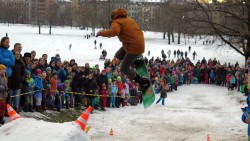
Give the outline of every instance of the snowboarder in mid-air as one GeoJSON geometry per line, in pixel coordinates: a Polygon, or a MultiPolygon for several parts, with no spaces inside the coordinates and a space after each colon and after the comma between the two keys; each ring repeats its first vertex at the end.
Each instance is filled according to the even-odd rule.
{"type": "Polygon", "coordinates": [[[130,69],[130,65],[131,66],[137,67],[143,65],[145,60],[137,59],[145,50],[144,36],[142,31],[134,20],[129,17],[127,11],[123,9],[119,9],[117,10],[113,10],[111,13],[111,29],[107,30],[99,31],[96,36],[99,37],[97,36],[109,37],[118,36],[119,40],[123,43],[123,46],[117,51],[115,55],[115,59],[119,60],[123,60],[120,68],[121,72],[134,80],[140,85],[140,90],[143,92],[147,91],[151,84],[149,79],[147,77],[141,76],[136,72],[132,69],[130,69]]]}

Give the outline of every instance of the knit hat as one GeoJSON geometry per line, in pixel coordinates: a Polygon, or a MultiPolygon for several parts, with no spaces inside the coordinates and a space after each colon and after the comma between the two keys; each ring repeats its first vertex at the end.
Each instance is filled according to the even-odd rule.
{"type": "Polygon", "coordinates": [[[102,73],[106,73],[106,72],[105,68],[103,71],[102,69],[102,73]]]}
{"type": "Polygon", "coordinates": [[[2,64],[0,64],[0,70],[6,70],[6,66],[2,64]]]}
{"type": "Polygon", "coordinates": [[[70,81],[66,80],[65,79],[64,84],[69,84],[69,82],[70,81]]]}
{"type": "Polygon", "coordinates": [[[159,80],[158,77],[155,77],[155,81],[158,81],[159,80]]]}
{"type": "Polygon", "coordinates": [[[57,75],[58,75],[58,72],[57,71],[53,71],[52,76],[57,75]]]}
{"type": "Polygon", "coordinates": [[[110,79],[109,77],[108,82],[111,83],[112,81],[111,77],[110,79]]]}
{"type": "Polygon", "coordinates": [[[51,71],[52,70],[51,67],[47,67],[46,70],[47,71],[51,71]]]}
{"type": "Polygon", "coordinates": [[[31,57],[31,53],[27,52],[24,54],[24,57],[31,57]]]}
{"type": "Polygon", "coordinates": [[[117,78],[118,81],[121,81],[121,77],[119,75],[117,78]]]}
{"type": "Polygon", "coordinates": [[[43,73],[42,72],[42,70],[41,69],[37,69],[36,71],[36,75],[43,73]]]}
{"type": "Polygon", "coordinates": [[[29,70],[25,70],[25,74],[28,75],[32,74],[31,73],[29,70]]]}

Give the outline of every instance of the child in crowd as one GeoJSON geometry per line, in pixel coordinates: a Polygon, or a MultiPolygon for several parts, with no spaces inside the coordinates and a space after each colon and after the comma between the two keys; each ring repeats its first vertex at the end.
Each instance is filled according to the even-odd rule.
{"type": "Polygon", "coordinates": [[[228,90],[233,90],[236,85],[236,79],[234,75],[232,75],[230,79],[230,86],[229,84],[230,88],[229,86],[228,90]]]}
{"type": "Polygon", "coordinates": [[[108,94],[105,83],[102,84],[101,93],[101,108],[104,112],[105,111],[106,103],[107,98],[106,100],[108,94]]]}
{"type": "Polygon", "coordinates": [[[34,89],[35,93],[34,91],[34,97],[36,101],[36,111],[38,112],[42,112],[41,101],[42,103],[42,92],[43,88],[42,77],[42,71],[39,69],[36,70],[36,75],[34,77],[34,85],[35,83],[34,89]]]}
{"type": "MultiPolygon", "coordinates": [[[[248,124],[248,141],[250,141],[250,118],[248,117],[243,113],[242,116],[242,121],[247,124],[248,124]]],[[[246,112],[246,113],[250,114],[250,97],[248,94],[247,100],[246,98],[247,104],[248,106],[244,108],[246,112]]]]}
{"type": "Polygon", "coordinates": [[[24,112],[34,112],[33,107],[32,109],[33,105],[33,90],[35,85],[34,80],[35,79],[31,78],[31,72],[28,70],[26,70],[26,76],[22,86],[22,91],[23,89],[22,93],[29,93],[25,95],[24,94],[25,100],[24,107],[23,111],[24,109],[24,112]]]}
{"type": "Polygon", "coordinates": [[[58,83],[57,88],[57,90],[55,98],[55,105],[57,109],[58,112],[60,112],[62,105],[62,103],[65,101],[62,101],[62,97],[66,92],[67,89],[69,85],[69,81],[67,80],[66,80],[62,83],[58,83]]]}
{"type": "Polygon", "coordinates": [[[166,97],[167,99],[167,87],[166,86],[161,90],[160,94],[161,94],[159,99],[157,100],[156,104],[158,104],[162,99],[162,105],[164,105],[165,99],[166,97]]]}
{"type": "Polygon", "coordinates": [[[6,67],[4,65],[0,64],[0,124],[4,124],[5,123],[4,116],[6,108],[6,104],[5,100],[7,97],[8,93],[8,89],[6,73],[6,67]]]}
{"type": "Polygon", "coordinates": [[[57,77],[58,77],[58,73],[56,71],[52,73],[50,81],[50,105],[52,110],[54,110],[55,104],[54,106],[55,100],[55,99],[57,91],[57,86],[58,82],[57,77]]]}
{"type": "Polygon", "coordinates": [[[111,101],[111,105],[114,109],[116,105],[115,106],[116,98],[118,90],[116,82],[116,81],[113,77],[112,90],[112,94],[111,101]]]}

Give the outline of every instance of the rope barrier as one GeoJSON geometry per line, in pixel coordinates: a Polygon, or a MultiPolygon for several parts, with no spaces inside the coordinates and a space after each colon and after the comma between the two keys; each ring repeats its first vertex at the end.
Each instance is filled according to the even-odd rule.
{"type": "MultiPolygon", "coordinates": [[[[65,94],[69,94],[80,95],[88,96],[101,97],[123,97],[121,96],[113,96],[107,95],[93,94],[87,94],[84,92],[81,93],[77,92],[69,92],[59,91],[57,92],[61,92],[65,94]]],[[[10,96],[10,98],[14,98],[15,97],[24,95],[33,94],[37,92],[41,92],[41,90],[36,90],[38,91],[34,91],[20,94],[12,96],[10,96]]],[[[137,96],[125,96],[125,98],[132,98],[137,96]]],[[[42,91],[44,91],[43,89],[42,91]]]]}

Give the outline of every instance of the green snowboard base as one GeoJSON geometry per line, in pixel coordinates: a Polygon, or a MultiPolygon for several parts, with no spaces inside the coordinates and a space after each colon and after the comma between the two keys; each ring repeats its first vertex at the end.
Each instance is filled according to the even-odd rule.
{"type": "MultiPolygon", "coordinates": [[[[155,98],[155,94],[154,90],[152,86],[152,83],[149,88],[146,92],[142,92],[142,99],[145,110],[147,108],[154,103],[155,98]]],[[[137,68],[136,67],[136,71],[139,75],[144,76],[150,79],[148,72],[146,68],[146,65],[144,61],[144,64],[137,68]]],[[[139,58],[143,58],[142,54],[141,56],[140,54],[139,58]]]]}

